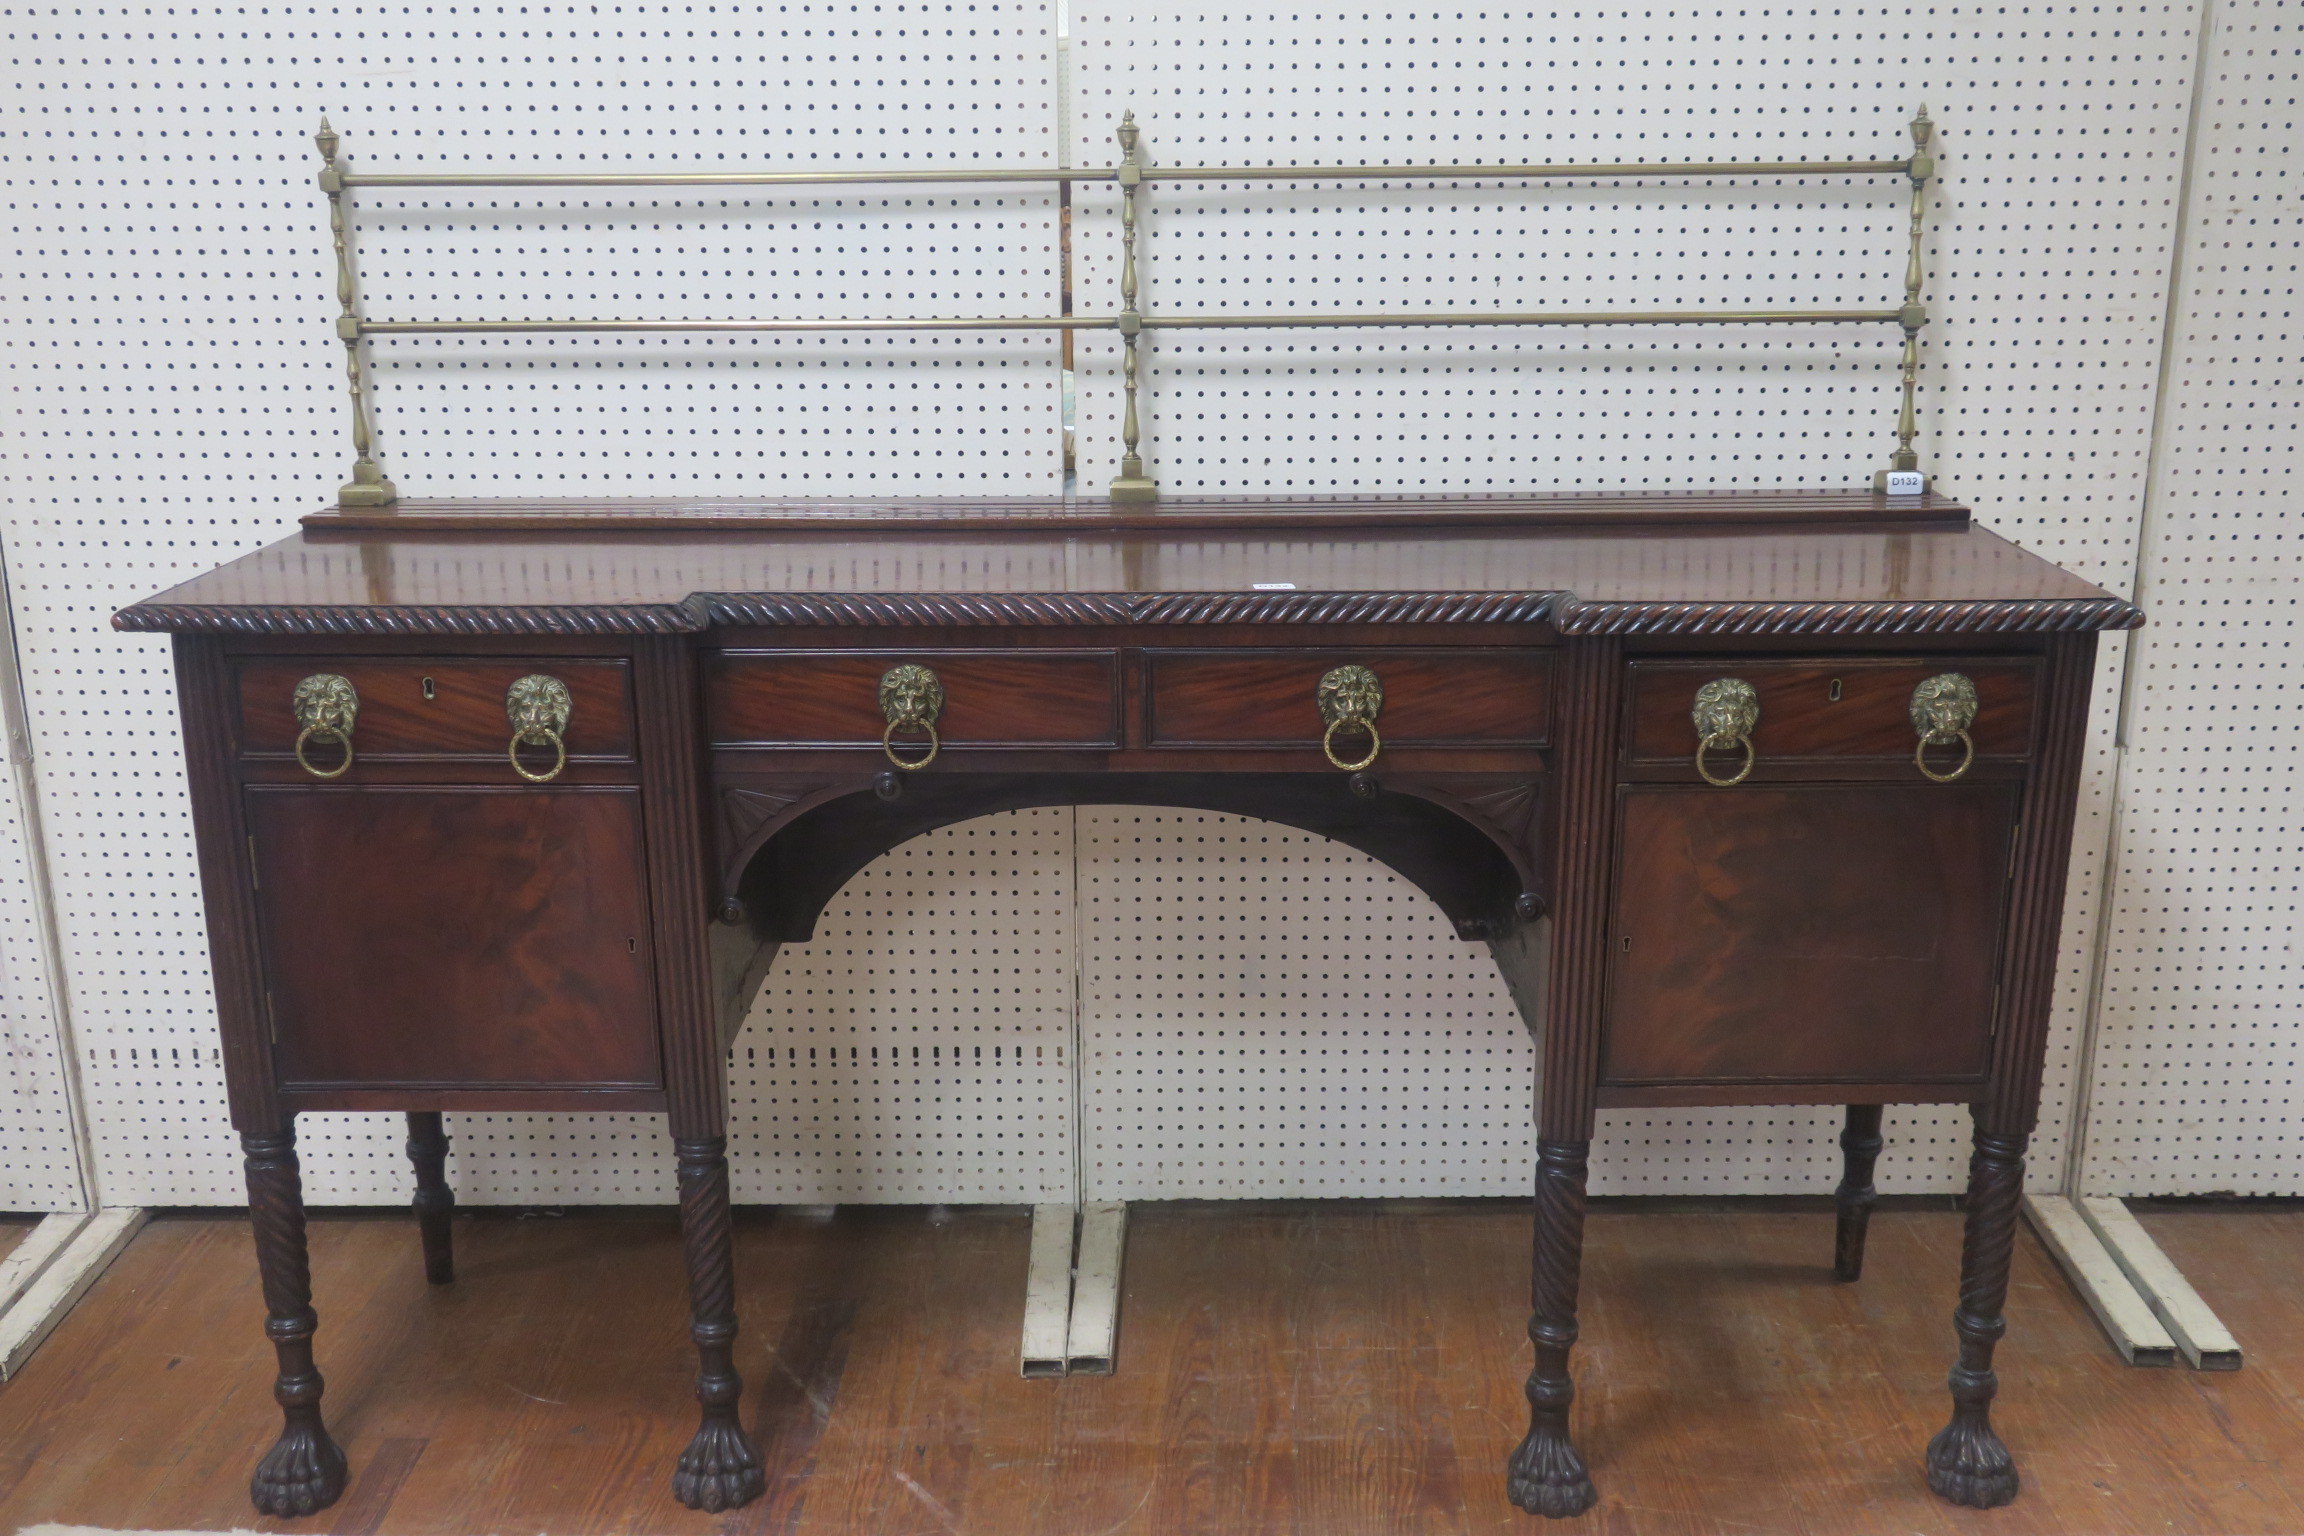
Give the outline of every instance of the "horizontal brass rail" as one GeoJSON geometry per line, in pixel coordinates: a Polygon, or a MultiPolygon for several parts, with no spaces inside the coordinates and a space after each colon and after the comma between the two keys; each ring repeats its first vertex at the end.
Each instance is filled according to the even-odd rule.
{"type": "Polygon", "coordinates": [[[1898,310],[1571,312],[1301,315],[1143,316],[1139,322],[1145,329],[1349,327],[1425,327],[1511,325],[1711,324],[1724,323],[1885,322],[1899,321],[1898,310]]]}
{"type": "MultiPolygon", "coordinates": [[[[1898,310],[1720,311],[1290,315],[1142,316],[1135,320],[1142,329],[1510,326],[1527,325],[1869,323],[1900,321],[1898,310]]],[[[359,335],[479,333],[500,334],[567,332],[805,332],[1123,329],[1120,316],[1049,317],[683,320],[358,321],[359,335]]]]}
{"type": "MultiPolygon", "coordinates": [[[[528,186],[695,186],[699,187],[1112,182],[1118,177],[1116,168],[1000,168],[903,171],[618,172],[542,172],[520,171],[460,173],[339,172],[345,188],[528,186]]],[[[1427,166],[1143,167],[1140,179],[1150,182],[1527,179],[1910,174],[1911,159],[1870,161],[1463,165],[1427,166]]]]}
{"type": "Polygon", "coordinates": [[[716,332],[1034,330],[1083,330],[1116,327],[1115,316],[1027,317],[876,319],[578,320],[496,321],[358,321],[358,335],[481,333],[597,332],[716,332]]]}

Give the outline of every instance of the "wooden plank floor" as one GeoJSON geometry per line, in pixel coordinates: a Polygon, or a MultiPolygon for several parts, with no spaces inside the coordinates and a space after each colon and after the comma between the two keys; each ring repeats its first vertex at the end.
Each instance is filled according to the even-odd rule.
{"type": "MultiPolygon", "coordinates": [[[[605,1532],[1047,1536],[1538,1531],[1503,1499],[1501,1469],[1524,1424],[1526,1219],[1499,1206],[1376,1207],[1135,1207],[1116,1377],[1028,1383],[1015,1374],[1029,1224],[1022,1212],[848,1209],[827,1222],[758,1213],[738,1219],[742,1372],[773,1475],[767,1499],[719,1518],[682,1511],[664,1490],[693,1418],[677,1233],[667,1214],[459,1219],[460,1282],[427,1289],[407,1220],[352,1216],[315,1222],[313,1247],[330,1415],[356,1471],[339,1507],[293,1526],[253,1519],[243,1481],[276,1425],[246,1222],[221,1216],[155,1220],[0,1398],[0,1533],[43,1520],[121,1528],[256,1528],[402,1536],[605,1532]]],[[[1830,1216],[1803,1211],[1599,1211],[1590,1222],[1578,1426],[1603,1488],[1599,1510],[1563,1532],[1647,1533],[2266,1533],[2304,1533],[2304,1213],[2149,1212],[2145,1220],[2243,1341],[2250,1363],[2237,1376],[2123,1368],[2027,1231],[2020,1239],[1998,1421],[2025,1469],[2024,1498],[1989,1515],[1950,1509],[1925,1493],[1919,1451],[1943,1419],[1959,1223],[1950,1212],[1886,1211],[1875,1220],[1870,1277],[1853,1287],[1829,1280],[1830,1216]]]]}

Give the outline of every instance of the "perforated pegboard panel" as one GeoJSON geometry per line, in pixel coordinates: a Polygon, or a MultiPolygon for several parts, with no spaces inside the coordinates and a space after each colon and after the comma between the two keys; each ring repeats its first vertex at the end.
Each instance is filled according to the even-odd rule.
{"type": "MultiPolygon", "coordinates": [[[[1922,463],[2003,533],[2117,591],[2131,584],[2192,72],[2195,8],[2168,4],[2086,12],[2042,5],[1735,12],[1681,8],[1203,12],[1080,5],[1074,12],[1070,103],[1076,159],[1110,158],[1112,126],[1133,108],[1154,165],[1887,158],[1907,152],[1906,121],[1924,101],[1936,122],[1941,174],[1928,199],[1922,463]]],[[[1148,459],[1156,479],[1176,491],[1863,485],[1893,447],[1893,328],[1161,332],[1150,339],[1148,459]]],[[[1909,184],[1885,177],[1549,184],[1151,185],[1141,275],[1147,312],[1891,306],[1899,295],[1909,184]]],[[[1606,1115],[1594,1186],[1643,1191],[1819,1188],[1838,1126],[1831,1110],[1606,1115]]],[[[2061,1179],[2107,829],[2121,641],[2106,645],[2082,799],[2034,1184],[2061,1179]]],[[[1964,1176],[1964,1112],[1894,1113],[1883,1174],[1951,1188],[1964,1176]]],[[[1110,477],[1119,399],[1110,338],[1081,339],[1081,483],[1110,477]]],[[[1115,200],[1107,188],[1080,191],[1076,299],[1084,313],[1109,308],[1118,283],[1115,200]]]]}
{"type": "MultiPolygon", "coordinates": [[[[166,642],[110,633],[109,611],[285,533],[345,478],[349,453],[327,221],[310,134],[327,111],[359,167],[1036,164],[1056,155],[1054,27],[1045,5],[977,0],[970,4],[440,6],[359,13],[253,12],[230,6],[2,7],[10,62],[0,128],[9,194],[0,284],[9,385],[4,516],[51,859],[104,1199],[113,1203],[235,1202],[244,1197],[223,1100],[166,642]]],[[[1056,490],[1061,476],[1058,357],[1053,337],[393,340],[375,346],[376,412],[384,466],[406,492],[720,493],[1056,490]]],[[[1053,188],[921,197],[901,189],[710,201],[680,190],[356,194],[366,306],[375,317],[979,314],[1053,312],[1060,302],[1053,188]]],[[[663,1199],[654,1125],[623,1117],[520,1122],[460,1117],[460,1178],[472,1199],[663,1199]],[[475,1152],[485,1136],[502,1155],[486,1175],[475,1152]]],[[[310,1116],[303,1125],[314,1200],[405,1199],[406,1173],[388,1116],[310,1116]]],[[[1017,1158],[1006,1200],[1038,1198],[1045,1159],[1017,1158]]],[[[736,1187],[770,1197],[746,1162],[736,1187]]]]}
{"type": "Polygon", "coordinates": [[[2304,1194],[2304,993],[2295,945],[2304,854],[2304,698],[2299,698],[2299,605],[2304,579],[2297,524],[2304,475],[2304,329],[2296,306],[2304,265],[2304,117],[2297,111],[2304,11],[2277,0],[2218,0],[2203,66],[2195,152],[2140,593],[2151,620],[2134,642],[2117,877],[2109,915],[2093,1102],[2082,1179],[2089,1193],[2304,1194]]]}

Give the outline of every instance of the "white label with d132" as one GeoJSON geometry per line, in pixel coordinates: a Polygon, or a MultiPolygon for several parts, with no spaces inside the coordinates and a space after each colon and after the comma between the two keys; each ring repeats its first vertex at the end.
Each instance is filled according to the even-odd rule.
{"type": "Polygon", "coordinates": [[[1923,494],[1925,490],[1925,477],[1920,471],[1888,471],[1886,475],[1886,494],[1893,496],[1923,494]]]}

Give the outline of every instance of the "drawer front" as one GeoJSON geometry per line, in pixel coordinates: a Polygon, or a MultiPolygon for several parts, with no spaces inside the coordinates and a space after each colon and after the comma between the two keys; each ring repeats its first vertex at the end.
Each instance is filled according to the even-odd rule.
{"type": "MultiPolygon", "coordinates": [[[[2032,658],[1900,657],[1817,661],[1723,659],[1702,661],[1641,661],[1632,663],[1627,755],[1635,764],[1690,763],[1699,739],[1690,715],[1699,687],[1718,678],[1737,678],[1753,685],[1760,708],[1751,737],[1758,761],[1811,758],[1872,759],[1910,763],[1919,739],[1909,714],[1913,689],[1925,679],[1951,671],[1967,676],[1975,685],[1979,707],[1970,731],[1979,758],[2022,759],[2032,752],[2039,666],[2032,658]]],[[[1959,760],[1958,747],[1941,750],[1947,763],[1959,760]]]]}
{"type": "MultiPolygon", "coordinates": [[[[291,753],[300,730],[292,704],[298,682],[319,672],[341,676],[352,684],[359,701],[353,732],[356,759],[504,757],[513,736],[505,702],[512,683],[533,673],[555,677],[568,687],[571,704],[565,738],[570,759],[631,760],[635,743],[628,667],[622,660],[573,660],[566,658],[407,661],[317,657],[308,659],[247,661],[239,672],[240,741],[243,754],[280,757],[291,753]]],[[[322,746],[318,755],[331,763],[337,756],[332,746],[322,746]]]]}
{"type": "Polygon", "coordinates": [[[1117,651],[885,651],[837,653],[728,650],[709,654],[704,661],[707,725],[713,746],[878,747],[887,724],[879,700],[880,679],[891,668],[906,664],[927,666],[941,682],[945,702],[935,725],[945,747],[1058,747],[1116,749],[1120,744],[1120,695],[1117,651]]]}
{"type": "Polygon", "coordinates": [[[1319,680],[1334,667],[1354,663],[1374,670],[1385,690],[1379,724],[1386,747],[1540,747],[1549,742],[1553,655],[1543,651],[1417,648],[1319,651],[1163,650],[1146,652],[1146,744],[1156,747],[1319,747],[1325,725],[1315,698],[1319,680]]]}

